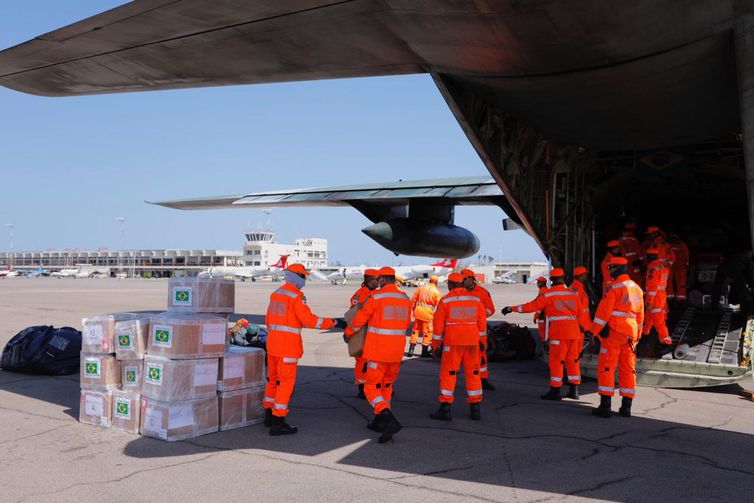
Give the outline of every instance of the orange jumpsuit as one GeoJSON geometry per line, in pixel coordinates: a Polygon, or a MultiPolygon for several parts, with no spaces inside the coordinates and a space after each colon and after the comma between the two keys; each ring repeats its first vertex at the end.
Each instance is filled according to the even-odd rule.
{"type": "MultiPolygon", "coordinates": [[[[580,303],[583,307],[583,312],[582,314],[589,318],[591,316],[590,311],[590,299],[587,290],[585,286],[581,281],[577,280],[573,280],[569,288],[577,292],[580,299],[580,303]]],[[[580,347],[584,348],[584,337],[582,332],[580,338],[580,347]]]]}
{"type": "Polygon", "coordinates": [[[646,250],[653,248],[658,249],[658,259],[659,259],[671,264],[675,261],[675,256],[671,244],[661,236],[658,236],[651,240],[647,239],[642,243],[642,247],[646,256],[646,250]]]}
{"type": "Polygon", "coordinates": [[[669,242],[675,258],[670,273],[668,287],[668,298],[676,298],[684,301],[687,297],[687,276],[689,264],[689,250],[687,245],[681,239],[674,239],[669,242]]]}
{"type": "Polygon", "coordinates": [[[625,231],[619,239],[623,256],[628,260],[628,274],[632,280],[641,286],[644,279],[642,273],[642,264],[645,258],[641,245],[639,241],[631,231],[625,231]]]}
{"type": "Polygon", "coordinates": [[[670,267],[668,263],[658,258],[647,265],[645,300],[645,320],[642,332],[643,336],[649,334],[652,327],[656,328],[660,342],[666,344],[672,343],[665,320],[666,316],[666,292],[669,275],[670,267]]]}
{"type": "Polygon", "coordinates": [[[513,307],[513,311],[523,313],[544,310],[549,322],[549,352],[550,386],[555,388],[562,387],[564,365],[567,372],[569,384],[581,384],[580,365],[582,330],[587,330],[590,325],[588,306],[584,304],[583,297],[577,292],[560,283],[547,289],[531,302],[513,307]]]}
{"type": "Polygon", "coordinates": [[[297,364],[303,353],[303,346],[301,334],[302,327],[321,329],[332,328],[335,324],[333,319],[315,316],[306,304],[301,290],[291,283],[287,282],[271,294],[266,316],[266,324],[269,332],[266,345],[268,370],[267,381],[263,403],[264,407],[272,410],[273,416],[284,417],[288,414],[288,405],[295,386],[297,364]]]}
{"type": "Polygon", "coordinates": [[[414,320],[413,327],[410,339],[410,344],[416,344],[420,333],[422,334],[422,346],[428,346],[431,344],[433,331],[432,324],[434,312],[442,296],[434,284],[420,286],[416,291],[412,297],[412,301],[414,320]]]}
{"type": "Polygon", "coordinates": [[[367,399],[373,408],[375,414],[380,414],[384,409],[391,409],[392,385],[397,379],[405,347],[406,333],[411,324],[411,299],[394,284],[388,284],[372,294],[347,327],[345,334],[349,337],[364,325],[368,325],[362,357],[367,360],[366,380],[364,390],[367,399]]]}
{"type": "MultiPolygon", "coordinates": [[[[366,367],[367,361],[361,356],[355,356],[355,364],[354,368],[355,384],[365,384],[366,367]]],[[[351,308],[357,304],[364,304],[369,296],[373,292],[367,287],[363,285],[353,295],[350,300],[351,308]]]]}
{"type": "Polygon", "coordinates": [[[453,290],[443,297],[435,313],[433,322],[434,332],[432,343],[433,351],[439,350],[439,345],[443,345],[442,357],[440,367],[440,389],[439,402],[444,403],[453,403],[457,376],[463,365],[467,395],[467,402],[472,403],[481,402],[483,395],[480,371],[480,359],[479,354],[482,337],[486,337],[486,323],[487,315],[483,305],[477,296],[471,295],[466,288],[461,287],[453,290]]]}
{"type": "Polygon", "coordinates": [[[591,328],[591,333],[598,334],[607,323],[609,330],[608,337],[600,337],[601,345],[598,361],[598,391],[600,395],[612,396],[614,392],[614,377],[616,364],[619,372],[620,396],[634,398],[636,389],[635,363],[636,359],[635,348],[640,336],[639,330],[644,321],[644,306],[642,289],[625,274],[621,274],[609,285],[605,294],[598,307],[591,328]]]}
{"type": "MultiPolygon", "coordinates": [[[[471,295],[476,296],[481,302],[485,311],[486,317],[492,316],[495,312],[495,307],[488,290],[481,286],[476,284],[472,290],[468,291],[471,295]]],[[[489,379],[488,356],[487,357],[488,344],[488,340],[485,328],[485,334],[481,337],[482,347],[480,350],[480,375],[482,379],[489,379]]]]}
{"type": "MultiPolygon", "coordinates": [[[[543,309],[535,312],[533,317],[533,321],[537,324],[539,336],[543,344],[547,339],[547,328],[546,315],[543,309]]],[[[547,287],[543,287],[539,289],[538,296],[544,293],[547,289],[547,287]]]]}

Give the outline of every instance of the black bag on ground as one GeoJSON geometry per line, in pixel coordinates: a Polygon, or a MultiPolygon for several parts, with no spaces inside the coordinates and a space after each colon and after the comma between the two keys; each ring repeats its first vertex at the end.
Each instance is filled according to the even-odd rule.
{"type": "Polygon", "coordinates": [[[79,369],[82,340],[81,332],[71,327],[62,327],[57,329],[52,326],[33,326],[25,329],[20,332],[9,341],[3,351],[0,365],[3,370],[30,373],[52,375],[60,375],[76,373],[79,369]]]}
{"type": "Polygon", "coordinates": [[[501,362],[515,360],[525,360],[534,358],[536,355],[536,344],[530,332],[527,328],[505,322],[502,322],[496,325],[488,327],[489,354],[487,359],[491,362],[501,362]]]}

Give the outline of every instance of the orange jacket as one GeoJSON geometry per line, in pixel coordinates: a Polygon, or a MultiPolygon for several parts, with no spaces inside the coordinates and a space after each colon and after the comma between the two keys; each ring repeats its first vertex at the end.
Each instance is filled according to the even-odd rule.
{"type": "Polygon", "coordinates": [[[635,262],[640,262],[645,259],[644,252],[638,239],[630,232],[624,232],[622,236],[619,239],[623,256],[629,261],[629,267],[635,262]]]}
{"type": "Polygon", "coordinates": [[[690,254],[689,249],[685,242],[679,239],[670,241],[672,251],[675,256],[675,264],[684,267],[688,267],[690,254]]]}
{"type": "Polygon", "coordinates": [[[431,322],[436,308],[442,296],[438,290],[429,286],[425,286],[423,285],[418,288],[411,298],[412,304],[412,308],[415,319],[421,320],[427,322],[431,322]]]}
{"type": "Polygon", "coordinates": [[[512,307],[514,311],[524,313],[544,310],[549,322],[548,334],[550,339],[576,339],[581,337],[581,329],[588,330],[590,323],[588,305],[583,304],[583,299],[576,290],[570,289],[562,284],[553,286],[547,289],[533,300],[525,304],[512,307]]]}
{"type": "Polygon", "coordinates": [[[479,298],[485,310],[486,316],[488,317],[492,316],[495,312],[495,307],[490,294],[488,290],[481,286],[477,284],[473,289],[467,292],[479,298]]]}
{"type": "Polygon", "coordinates": [[[577,280],[573,280],[569,288],[576,291],[580,297],[580,301],[584,307],[585,314],[590,317],[590,311],[589,313],[590,305],[590,299],[587,291],[585,285],[581,281],[577,280]]]}
{"type": "Polygon", "coordinates": [[[665,261],[659,258],[648,264],[646,274],[646,282],[645,280],[646,294],[651,297],[661,290],[666,290],[670,271],[670,265],[665,261]]]}
{"type": "Polygon", "coordinates": [[[350,306],[352,307],[359,303],[364,304],[367,298],[374,292],[364,285],[363,284],[353,295],[350,300],[350,306]]]}
{"type": "Polygon", "coordinates": [[[598,306],[591,328],[591,333],[598,334],[607,323],[611,332],[626,336],[635,341],[640,337],[640,329],[644,320],[644,304],[643,293],[640,287],[630,279],[627,274],[621,274],[613,282],[608,285],[606,292],[598,306]]]}
{"type": "MultiPolygon", "coordinates": [[[[536,323],[540,323],[544,325],[546,318],[546,314],[544,310],[534,311],[533,322],[536,323]]],[[[538,289],[538,294],[537,299],[549,288],[543,287],[538,289]]],[[[541,334],[544,336],[544,332],[541,334]]]]}
{"type": "Polygon", "coordinates": [[[266,346],[268,354],[278,357],[298,359],[303,355],[303,347],[301,333],[302,327],[321,329],[332,328],[335,324],[333,319],[320,317],[313,314],[305,302],[301,290],[292,284],[286,282],[271,294],[265,320],[268,330],[268,337],[266,346]]]}
{"type": "Polygon", "coordinates": [[[486,336],[486,321],[487,317],[484,306],[477,296],[473,295],[464,287],[454,289],[442,298],[435,312],[433,322],[433,348],[436,349],[442,343],[449,346],[477,346],[480,342],[480,337],[486,336]]]}
{"type": "Polygon", "coordinates": [[[645,240],[642,244],[645,254],[647,249],[654,248],[658,249],[658,259],[668,262],[672,264],[675,260],[675,255],[672,249],[672,245],[661,236],[658,236],[652,240],[645,240]]]}
{"type": "Polygon", "coordinates": [[[387,284],[377,292],[373,292],[364,305],[357,313],[345,331],[345,335],[350,337],[364,325],[368,325],[362,357],[367,360],[378,362],[400,362],[403,355],[407,330],[411,324],[411,299],[394,284],[387,284]]]}

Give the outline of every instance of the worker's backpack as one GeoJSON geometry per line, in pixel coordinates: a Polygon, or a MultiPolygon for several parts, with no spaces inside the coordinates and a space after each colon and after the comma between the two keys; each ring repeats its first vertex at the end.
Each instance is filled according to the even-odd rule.
{"type": "Polygon", "coordinates": [[[536,355],[536,343],[531,333],[528,328],[505,322],[493,326],[489,324],[488,329],[489,361],[494,362],[498,362],[514,360],[525,360],[534,358],[536,355]]]}
{"type": "Polygon", "coordinates": [[[59,375],[75,373],[79,370],[82,338],[81,332],[71,327],[54,328],[53,326],[33,326],[25,329],[20,332],[9,341],[3,351],[0,363],[3,370],[29,373],[52,375],[59,375]]]}

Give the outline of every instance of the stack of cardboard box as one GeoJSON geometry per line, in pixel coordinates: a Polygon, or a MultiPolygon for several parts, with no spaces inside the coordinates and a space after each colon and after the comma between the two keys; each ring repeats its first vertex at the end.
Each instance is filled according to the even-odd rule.
{"type": "Polygon", "coordinates": [[[120,362],[121,370],[121,390],[113,392],[112,423],[113,429],[138,434],[140,427],[140,403],[143,378],[144,359],[146,355],[146,342],[149,329],[149,317],[120,321],[115,323],[115,335],[116,359],[120,362]]]}
{"type": "Polygon", "coordinates": [[[265,378],[265,355],[263,350],[258,348],[230,346],[220,361],[219,373],[217,385],[218,389],[220,418],[219,427],[221,431],[242,427],[261,422],[264,418],[263,402],[265,378]]]}

